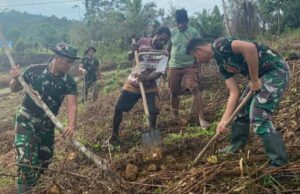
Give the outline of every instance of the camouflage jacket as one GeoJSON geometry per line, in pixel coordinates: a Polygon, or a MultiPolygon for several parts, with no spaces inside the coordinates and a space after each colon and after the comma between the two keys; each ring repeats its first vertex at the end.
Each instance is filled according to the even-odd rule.
{"type": "MultiPolygon", "coordinates": [[[[248,66],[244,58],[241,54],[237,54],[233,53],[232,49],[231,44],[233,40],[238,40],[233,37],[223,37],[218,39],[212,44],[212,48],[214,52],[214,58],[216,59],[219,70],[223,77],[227,79],[231,77],[235,74],[241,74],[249,79],[249,73],[248,66]]],[[[274,51],[265,45],[252,42],[256,45],[258,53],[259,61],[259,78],[265,73],[277,68],[282,68],[284,63],[279,55],[274,51]]]]}
{"type": "MultiPolygon", "coordinates": [[[[67,95],[77,95],[77,87],[75,82],[73,78],[68,74],[54,75],[49,71],[49,64],[40,64],[36,65],[32,65],[27,68],[22,75],[24,79],[34,90],[38,91],[42,98],[42,99],[47,105],[52,112],[57,115],[64,98],[67,95]]],[[[21,105],[29,114],[35,117],[40,118],[46,118],[45,112],[39,107],[33,101],[27,93],[21,105]]]]}
{"type": "Polygon", "coordinates": [[[82,57],[81,63],[83,64],[83,68],[87,70],[87,71],[86,78],[85,76],[86,81],[93,82],[97,80],[97,75],[99,68],[99,60],[95,58],[84,57],[83,59],[82,57]]]}

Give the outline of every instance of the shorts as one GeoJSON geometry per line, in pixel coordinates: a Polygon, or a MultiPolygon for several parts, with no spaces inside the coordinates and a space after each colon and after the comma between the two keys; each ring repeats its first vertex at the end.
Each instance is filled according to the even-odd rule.
{"type": "Polygon", "coordinates": [[[186,91],[190,91],[191,92],[196,89],[199,89],[198,79],[197,68],[195,67],[187,67],[185,68],[169,68],[168,77],[169,75],[169,84],[170,92],[173,93],[178,93],[178,94],[186,91]]]}

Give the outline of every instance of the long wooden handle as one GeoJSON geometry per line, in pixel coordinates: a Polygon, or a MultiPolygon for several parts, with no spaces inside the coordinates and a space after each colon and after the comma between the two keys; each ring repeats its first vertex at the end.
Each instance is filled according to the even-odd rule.
{"type": "MultiPolygon", "coordinates": [[[[247,95],[231,115],[227,121],[226,121],[225,125],[226,129],[228,126],[236,116],[246,104],[251,98],[252,97],[252,93],[250,90],[247,95]]],[[[200,159],[206,152],[212,143],[217,139],[220,134],[220,133],[217,132],[206,145],[197,156],[193,162],[193,165],[197,164],[197,163],[200,159]]]]}
{"type": "MultiPolygon", "coordinates": [[[[60,131],[62,134],[64,129],[63,125],[56,117],[48,107],[42,99],[39,93],[31,88],[25,81],[22,76],[19,76],[18,79],[20,83],[26,92],[36,104],[44,110],[46,114],[60,131]]],[[[112,172],[108,166],[108,161],[104,159],[100,159],[83,145],[74,138],[72,138],[72,141],[73,145],[87,157],[90,159],[109,176],[115,180],[117,181],[118,177],[113,171],[112,172]]],[[[3,42],[3,46],[5,51],[5,53],[9,60],[11,66],[15,68],[16,64],[10,52],[5,40],[0,27],[0,38],[3,42]]]]}
{"type": "MultiPolygon", "coordinates": [[[[150,129],[149,112],[147,101],[145,93],[144,87],[142,82],[139,82],[139,86],[141,91],[142,98],[144,110],[146,117],[146,121],[148,129],[150,129]]],[[[135,57],[136,67],[137,68],[139,69],[139,73],[141,73],[140,71],[141,67],[139,59],[138,53],[135,49],[134,53],[135,57]]],[[[132,43],[136,43],[135,39],[133,37],[132,42],[132,43]]]]}

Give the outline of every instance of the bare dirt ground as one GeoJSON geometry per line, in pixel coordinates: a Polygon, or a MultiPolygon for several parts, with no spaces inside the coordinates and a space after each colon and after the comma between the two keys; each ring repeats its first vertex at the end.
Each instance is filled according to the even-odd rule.
{"type": "MultiPolygon", "coordinates": [[[[79,113],[77,139],[101,158],[109,161],[109,166],[120,179],[110,179],[88,159],[82,154],[74,149],[69,141],[56,141],[54,161],[50,168],[41,178],[41,182],[35,189],[36,193],[151,193],[242,193],[300,193],[300,140],[299,136],[300,130],[300,103],[299,99],[300,79],[300,60],[297,61],[289,61],[293,78],[278,112],[273,119],[278,129],[282,133],[287,147],[290,163],[282,168],[274,169],[268,168],[265,164],[267,160],[264,154],[260,139],[252,133],[249,143],[245,149],[236,154],[228,155],[218,154],[217,149],[226,146],[229,141],[229,134],[224,134],[220,140],[212,146],[198,165],[192,168],[191,163],[213,135],[216,124],[225,106],[227,95],[225,85],[213,67],[204,67],[201,76],[201,82],[204,87],[205,116],[212,124],[211,129],[205,130],[198,127],[197,119],[191,112],[191,102],[189,96],[182,96],[180,115],[189,122],[178,125],[172,118],[169,106],[167,84],[163,84],[160,93],[161,114],[158,120],[158,127],[161,131],[162,144],[160,153],[154,157],[143,150],[141,139],[142,131],[145,127],[145,121],[143,117],[143,108],[140,101],[129,113],[124,115],[121,133],[121,137],[127,145],[102,147],[111,132],[111,128],[113,109],[119,91],[115,91],[105,95],[101,94],[100,98],[95,102],[79,106],[79,113]],[[216,156],[217,160],[212,157],[212,155],[216,156]]],[[[14,135],[13,126],[13,115],[22,98],[22,94],[13,94],[0,99],[1,114],[0,119],[0,193],[15,193],[14,180],[15,172],[13,142],[14,135]]],[[[64,121],[64,114],[59,117],[64,121]]]]}

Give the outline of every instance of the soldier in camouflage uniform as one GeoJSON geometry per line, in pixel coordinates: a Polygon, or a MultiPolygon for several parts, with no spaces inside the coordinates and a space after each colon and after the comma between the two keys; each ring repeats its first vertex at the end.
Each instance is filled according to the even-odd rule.
{"type": "Polygon", "coordinates": [[[213,58],[216,60],[220,72],[223,76],[230,93],[225,112],[216,130],[219,132],[225,132],[225,123],[233,112],[239,101],[239,87],[234,75],[241,74],[249,79],[249,84],[241,96],[240,101],[244,98],[249,90],[254,92],[252,99],[235,118],[231,126],[231,144],[222,151],[231,152],[235,152],[246,144],[248,140],[250,124],[253,128],[254,132],[262,138],[263,143],[266,154],[271,161],[271,166],[281,166],[287,163],[287,156],[284,144],[281,136],[276,130],[271,120],[272,116],[276,110],[289,83],[290,76],[288,64],[283,61],[277,53],[265,45],[252,42],[238,40],[232,37],[218,38],[212,45],[203,39],[193,39],[188,43],[187,51],[199,60],[199,62],[206,62],[213,58]]]}
{"type": "Polygon", "coordinates": [[[92,88],[92,92],[93,100],[95,101],[98,97],[99,92],[100,88],[100,84],[97,81],[99,77],[100,79],[99,64],[99,60],[94,57],[94,52],[95,54],[96,50],[94,47],[89,47],[84,53],[85,55],[84,59],[83,57],[79,66],[79,70],[82,75],[84,75],[83,98],[83,102],[87,100],[86,98],[88,97],[88,92],[89,88],[92,88]]]}
{"type": "MultiPolygon", "coordinates": [[[[31,188],[35,186],[44,169],[48,167],[52,160],[54,144],[54,130],[55,126],[42,109],[35,104],[27,93],[15,118],[15,128],[16,132],[15,139],[15,145],[17,153],[16,157],[16,161],[18,165],[18,170],[17,185],[18,193],[26,193],[30,192],[31,188]]],[[[22,87],[17,78],[19,75],[35,90],[40,94],[42,99],[56,116],[65,96],[67,101],[68,127],[65,128],[63,137],[71,137],[76,128],[77,102],[77,89],[75,81],[70,75],[66,74],[77,57],[76,58],[77,50],[70,45],[63,43],[59,43],[53,50],[55,54],[49,63],[45,64],[32,65],[30,66],[20,75],[20,70],[18,67],[11,69],[11,75],[14,79],[11,81],[10,86],[12,92],[16,92],[21,91],[22,87]]]]}

